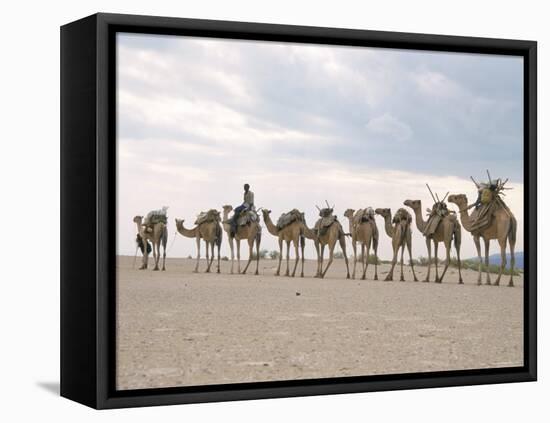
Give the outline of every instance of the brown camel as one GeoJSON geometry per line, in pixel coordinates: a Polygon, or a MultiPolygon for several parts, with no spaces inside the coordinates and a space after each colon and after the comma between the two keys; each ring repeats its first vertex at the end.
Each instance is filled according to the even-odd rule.
{"type": "Polygon", "coordinates": [[[465,194],[450,195],[448,201],[457,205],[460,215],[461,222],[464,229],[472,233],[477,251],[479,260],[478,275],[478,285],[481,285],[482,260],[480,242],[480,237],[484,239],[485,253],[486,277],[486,284],[491,285],[489,270],[489,250],[490,240],[496,239],[499,244],[501,252],[501,264],[499,274],[494,285],[499,285],[502,274],[506,264],[506,243],[509,242],[511,257],[511,272],[508,286],[513,286],[513,275],[515,263],[515,249],[517,222],[512,213],[502,207],[497,207],[493,213],[489,226],[481,230],[475,231],[471,230],[473,221],[475,220],[477,209],[468,215],[468,200],[465,194]]]}
{"type": "MultiPolygon", "coordinates": [[[[352,278],[355,279],[356,273],[356,267],[358,259],[357,252],[357,242],[361,243],[361,253],[362,269],[363,271],[361,279],[366,279],[366,273],[368,265],[368,259],[372,241],[374,255],[377,259],[377,251],[379,238],[376,223],[373,218],[366,221],[360,221],[354,222],[354,215],[357,213],[352,209],[347,209],[343,215],[349,219],[349,230],[351,234],[353,251],[354,253],[354,263],[352,275],[352,278]]],[[[377,260],[375,262],[375,269],[374,280],[378,280],[377,267],[377,260]]]]}
{"type": "Polygon", "coordinates": [[[140,270],[147,269],[148,265],[148,255],[147,242],[151,240],[152,246],[152,250],[155,263],[154,271],[156,271],[160,269],[158,265],[160,257],[160,247],[162,244],[163,250],[163,255],[162,270],[165,271],[166,248],[168,237],[167,228],[165,224],[161,222],[156,223],[150,226],[153,230],[149,231],[143,224],[143,216],[135,216],[132,222],[136,223],[138,232],[141,238],[142,243],[143,259],[140,270]]]}
{"type": "MultiPolygon", "coordinates": [[[[313,239],[316,247],[318,259],[317,271],[315,277],[324,278],[334,258],[334,249],[337,241],[339,242],[345,261],[347,272],[346,278],[350,279],[349,265],[346,251],[345,234],[341,225],[336,219],[327,228],[321,228],[321,222],[323,217],[320,218],[313,229],[308,228],[304,219],[304,236],[309,239],[313,239]],[[329,250],[329,260],[324,270],[323,271],[324,250],[327,246],[329,250]]],[[[328,217],[332,216],[333,208],[320,209],[320,216],[328,217]]]]}
{"type": "Polygon", "coordinates": [[[451,242],[454,240],[454,244],[457,256],[459,277],[459,284],[463,283],[461,272],[460,248],[461,244],[461,227],[455,214],[450,213],[443,217],[432,234],[428,236],[424,234],[427,222],[423,220],[422,213],[422,205],[421,200],[406,200],[404,204],[412,209],[415,215],[415,219],[417,228],[425,237],[428,254],[428,268],[426,277],[424,282],[429,282],[431,270],[431,245],[433,240],[434,247],[435,267],[435,283],[441,283],[450,263],[451,242]],[[442,242],[446,249],[446,258],[444,270],[440,278],[438,272],[438,245],[442,242]]]}
{"type": "Polygon", "coordinates": [[[383,217],[385,224],[385,230],[387,234],[392,240],[393,256],[391,269],[385,279],[387,281],[393,281],[393,276],[394,268],[397,262],[398,249],[401,248],[401,270],[400,281],[404,281],[403,265],[405,245],[407,247],[410,259],[410,263],[415,283],[417,280],[412,259],[412,237],[410,225],[413,219],[405,209],[399,209],[396,215],[399,214],[405,217],[404,219],[394,222],[392,227],[392,221],[391,210],[388,208],[376,208],[375,213],[383,217]]]}
{"type": "Polygon", "coordinates": [[[301,272],[300,277],[304,277],[304,256],[305,242],[303,232],[303,224],[301,220],[296,220],[293,222],[282,228],[278,228],[272,221],[270,217],[271,210],[262,209],[263,218],[269,233],[277,237],[278,237],[279,249],[279,260],[277,270],[275,274],[276,276],[280,276],[280,272],[283,250],[283,242],[286,242],[286,269],[285,276],[290,276],[289,262],[290,258],[290,243],[293,243],[295,251],[295,264],[291,276],[295,277],[296,270],[300,259],[299,246],[301,249],[301,272]]]}
{"type": "Polygon", "coordinates": [[[223,227],[228,236],[231,252],[231,274],[234,274],[234,247],[233,240],[236,240],[237,254],[238,272],[241,273],[240,260],[240,240],[247,240],[249,247],[249,256],[248,261],[242,273],[245,274],[252,260],[254,243],[256,244],[256,268],[255,275],[258,275],[261,235],[261,227],[259,222],[251,222],[246,225],[237,227],[237,231],[234,237],[231,234],[231,226],[229,222],[229,214],[234,208],[230,205],[223,205],[223,227]]]}
{"type": "Polygon", "coordinates": [[[197,258],[194,273],[198,273],[200,258],[200,242],[202,238],[205,242],[207,267],[204,273],[209,273],[214,259],[214,247],[217,246],[217,273],[220,273],[220,249],[223,235],[221,225],[216,221],[205,222],[200,224],[192,229],[188,229],[183,226],[184,219],[176,219],[176,226],[177,230],[182,236],[196,239],[197,251],[197,258]]]}

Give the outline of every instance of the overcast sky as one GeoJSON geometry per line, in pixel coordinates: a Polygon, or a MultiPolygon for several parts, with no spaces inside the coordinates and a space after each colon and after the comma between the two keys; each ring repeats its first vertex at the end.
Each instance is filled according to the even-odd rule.
{"type": "MultiPolygon", "coordinates": [[[[347,231],[346,208],[391,207],[394,212],[407,199],[422,199],[424,208],[432,206],[425,182],[440,194],[465,192],[472,201],[477,193],[469,177],[486,180],[485,168],[495,177],[510,178],[506,200],[519,221],[517,251],[523,251],[523,59],[503,56],[258,42],[185,37],[119,34],[117,39],[118,123],[118,254],[134,255],[136,230],[132,217],[168,205],[170,244],[175,230],[174,217],[184,218],[189,228],[200,211],[242,202],[242,185],[247,181],[255,193],[256,205],[271,209],[273,219],[295,207],[304,211],[311,227],[317,218],[316,206],[329,200],[347,231]]],[[[196,255],[194,240],[178,235],[168,256],[196,255]]],[[[391,242],[383,231],[383,221],[377,217],[381,233],[380,254],[385,259],[391,256],[391,242]]],[[[414,226],[413,256],[427,256],[424,240],[414,226]]],[[[463,233],[462,257],[476,255],[471,235],[463,233]]],[[[264,229],[262,248],[277,249],[276,239],[264,229]]],[[[306,247],[308,257],[314,257],[313,245],[306,247]]],[[[225,237],[222,254],[230,255],[225,237]]],[[[499,251],[495,241],[490,251],[499,251]]]]}

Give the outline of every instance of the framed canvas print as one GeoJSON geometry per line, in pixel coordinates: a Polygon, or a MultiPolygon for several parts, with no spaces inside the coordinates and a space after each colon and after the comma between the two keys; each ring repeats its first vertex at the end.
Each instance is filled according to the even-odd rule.
{"type": "Polygon", "coordinates": [[[61,395],[92,407],[105,408],[419,388],[536,380],[536,42],[525,41],[107,14],[97,14],[61,27],[61,395]]]}

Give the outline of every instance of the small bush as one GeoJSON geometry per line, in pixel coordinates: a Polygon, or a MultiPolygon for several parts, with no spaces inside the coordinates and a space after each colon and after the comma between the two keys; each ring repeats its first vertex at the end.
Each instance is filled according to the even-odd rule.
{"type": "Polygon", "coordinates": [[[192,259],[193,258],[190,254],[189,256],[188,254],[187,259],[192,259]]]}
{"type": "MultiPolygon", "coordinates": [[[[261,250],[260,250],[259,254],[259,258],[262,259],[266,259],[269,253],[269,251],[265,249],[261,250]]],[[[255,252],[253,252],[252,255],[252,259],[255,260],[257,259],[257,256],[255,252]]]]}
{"type": "Polygon", "coordinates": [[[229,258],[226,256],[224,256],[220,259],[223,261],[229,261],[229,258]]]}
{"type": "Polygon", "coordinates": [[[270,259],[275,260],[279,259],[280,254],[279,251],[273,250],[274,251],[270,251],[269,254],[268,253],[270,259]]]}

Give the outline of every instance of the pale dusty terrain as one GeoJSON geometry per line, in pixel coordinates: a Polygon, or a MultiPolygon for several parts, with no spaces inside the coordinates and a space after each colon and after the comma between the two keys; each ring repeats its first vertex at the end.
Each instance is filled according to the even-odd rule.
{"type": "MultiPolygon", "coordinates": [[[[476,286],[476,272],[464,270],[465,285],[457,285],[457,269],[450,269],[443,284],[412,282],[412,275],[407,267],[406,282],[346,280],[344,261],[336,259],[325,280],[312,278],[315,262],[306,261],[306,278],[273,277],[276,262],[264,259],[260,264],[260,275],[229,275],[229,262],[222,262],[222,274],[193,274],[194,260],[168,259],[166,272],[140,271],[132,268],[133,257],[118,257],[117,352],[117,389],[128,389],[330,377],[496,367],[521,366],[523,362],[523,276],[515,277],[516,287],[507,287],[508,276],[500,286],[476,286]]],[[[379,278],[385,277],[389,265],[380,265],[379,278]]],[[[418,267],[419,280],[425,276],[426,268],[418,267]]],[[[366,278],[372,278],[374,269],[370,265],[366,278]]],[[[204,271],[206,263],[202,260],[200,270],[204,271]]]]}

